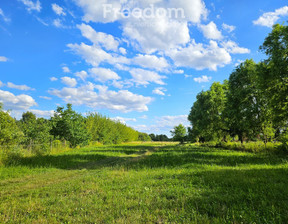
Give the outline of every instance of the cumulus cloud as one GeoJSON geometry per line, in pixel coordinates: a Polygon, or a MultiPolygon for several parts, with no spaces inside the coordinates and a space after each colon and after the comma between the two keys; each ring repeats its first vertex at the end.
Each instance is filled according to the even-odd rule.
{"type": "Polygon", "coordinates": [[[139,54],[133,59],[133,63],[142,67],[145,68],[155,69],[160,71],[164,69],[165,68],[169,67],[169,65],[165,58],[164,57],[160,57],[160,58],[154,55],[145,55],[139,54]]]}
{"type": "Polygon", "coordinates": [[[75,87],[77,84],[77,82],[75,78],[67,77],[62,77],[61,80],[62,83],[70,87],[75,87]]]}
{"type": "Polygon", "coordinates": [[[142,132],[160,134],[165,134],[170,135],[169,131],[173,129],[176,126],[180,124],[182,124],[187,127],[190,125],[188,120],[188,116],[186,115],[178,115],[174,116],[169,116],[155,117],[153,121],[154,124],[152,125],[132,125],[135,129],[142,132]]]}
{"type": "Polygon", "coordinates": [[[91,83],[86,84],[88,85],[84,85],[78,88],[68,88],[66,87],[60,90],[55,89],[49,91],[50,94],[57,96],[62,99],[67,103],[71,103],[75,105],[85,105],[92,108],[96,109],[103,108],[116,111],[126,112],[137,111],[139,112],[148,111],[148,104],[152,101],[152,97],[147,97],[140,95],[135,94],[127,90],[121,90],[117,92],[115,91],[108,90],[108,87],[105,86],[95,85],[91,83]]]}
{"type": "Polygon", "coordinates": [[[0,56],[0,62],[7,62],[8,60],[9,59],[3,56],[0,56]]]}
{"type": "Polygon", "coordinates": [[[135,68],[130,70],[130,73],[132,77],[132,81],[138,85],[147,85],[151,83],[155,83],[161,85],[165,85],[165,82],[162,80],[166,78],[165,76],[162,76],[155,72],[142,69],[139,69],[135,68]]]}
{"type": "Polygon", "coordinates": [[[50,81],[54,82],[59,80],[57,79],[59,78],[54,77],[50,77],[50,81]]]}
{"type": "Polygon", "coordinates": [[[109,80],[117,80],[121,79],[119,75],[111,70],[112,69],[100,68],[93,68],[89,70],[89,71],[91,75],[96,81],[99,81],[103,83],[109,80]]]}
{"type": "Polygon", "coordinates": [[[63,67],[62,68],[63,72],[66,73],[71,73],[70,69],[68,68],[70,67],[65,66],[63,67]]]}
{"type": "Polygon", "coordinates": [[[183,45],[189,42],[190,38],[187,22],[183,21],[169,20],[169,18],[163,17],[162,18],[152,19],[147,23],[153,25],[141,26],[137,25],[137,21],[130,21],[126,22],[123,28],[123,32],[125,36],[129,39],[131,43],[135,46],[141,51],[147,53],[152,53],[156,51],[169,49],[177,47],[179,45],[183,45]]]}
{"type": "Polygon", "coordinates": [[[226,41],[221,44],[229,53],[234,54],[246,54],[250,53],[250,50],[246,48],[239,47],[238,44],[232,41],[226,41]]]}
{"type": "Polygon", "coordinates": [[[31,107],[34,106],[38,105],[37,104],[33,98],[31,96],[23,94],[19,95],[15,95],[12,93],[8,91],[6,91],[0,90],[0,102],[4,104],[4,109],[7,110],[27,110],[31,107]]]}
{"type": "Polygon", "coordinates": [[[254,21],[253,22],[254,25],[264,26],[268,27],[272,27],[280,18],[281,17],[288,16],[288,6],[284,6],[284,7],[277,9],[273,12],[267,12],[265,13],[256,20],[254,21]]]}
{"type": "Polygon", "coordinates": [[[2,87],[4,85],[0,80],[0,87],[2,87]]]}
{"type": "Polygon", "coordinates": [[[110,118],[113,120],[118,121],[124,124],[126,124],[128,122],[135,122],[138,120],[134,118],[127,118],[116,116],[118,117],[110,118]]]}
{"type": "Polygon", "coordinates": [[[8,88],[16,89],[25,91],[34,90],[36,90],[26,85],[17,85],[10,82],[8,82],[7,85],[8,88]]]}
{"type": "Polygon", "coordinates": [[[80,24],[82,25],[78,25],[77,28],[80,29],[81,32],[84,37],[88,39],[94,44],[102,46],[107,50],[110,50],[117,51],[119,43],[113,36],[102,32],[96,32],[91,26],[84,24],[80,24]]]}
{"type": "Polygon", "coordinates": [[[29,109],[29,111],[36,115],[38,117],[49,118],[54,116],[54,112],[53,110],[45,111],[43,110],[29,109]]]}
{"type": "Polygon", "coordinates": [[[27,10],[29,11],[27,12],[35,11],[40,12],[41,10],[41,4],[39,0],[34,1],[30,0],[18,0],[21,2],[25,5],[27,10]]]}
{"type": "Polygon", "coordinates": [[[211,70],[216,71],[218,67],[222,67],[227,64],[231,63],[231,57],[227,50],[218,46],[216,42],[211,40],[208,46],[202,44],[198,44],[194,40],[186,47],[182,47],[165,52],[174,62],[176,66],[189,67],[199,70],[207,69],[211,70]]]}
{"type": "Polygon", "coordinates": [[[97,67],[100,63],[104,63],[105,62],[113,65],[118,64],[126,64],[130,63],[129,59],[123,56],[116,55],[108,53],[99,46],[95,45],[87,45],[83,43],[79,44],[68,44],[67,46],[74,52],[78,55],[82,57],[87,63],[93,65],[91,66],[97,67]]]}
{"type": "Polygon", "coordinates": [[[152,92],[157,95],[165,96],[165,94],[166,96],[165,91],[167,91],[165,88],[161,87],[157,88],[155,88],[152,92]]]}
{"type": "Polygon", "coordinates": [[[51,6],[53,11],[58,15],[61,16],[61,15],[65,16],[66,14],[64,11],[64,9],[55,3],[54,2],[51,6]]]}
{"type": "Polygon", "coordinates": [[[194,78],[194,81],[199,83],[203,83],[211,81],[212,77],[205,76],[201,76],[203,77],[194,78]]]}
{"type": "Polygon", "coordinates": [[[199,25],[200,30],[203,32],[204,36],[208,39],[219,40],[223,38],[221,31],[219,31],[215,23],[213,21],[208,24],[206,25],[199,25]]]}
{"type": "Polygon", "coordinates": [[[85,81],[88,76],[88,75],[86,71],[79,71],[81,72],[77,72],[76,71],[75,76],[79,78],[83,81],[85,81]]]}
{"type": "Polygon", "coordinates": [[[222,25],[222,27],[223,29],[230,33],[234,31],[236,28],[235,26],[225,24],[224,22],[222,25]]]}

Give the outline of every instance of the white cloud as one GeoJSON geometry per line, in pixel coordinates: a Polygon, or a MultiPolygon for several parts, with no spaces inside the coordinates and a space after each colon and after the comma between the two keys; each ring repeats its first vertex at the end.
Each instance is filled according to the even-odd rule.
{"type": "Polygon", "coordinates": [[[271,27],[279,20],[281,16],[288,16],[288,6],[284,6],[284,7],[277,9],[273,12],[267,12],[265,13],[256,20],[254,21],[253,22],[254,25],[258,25],[262,26],[271,27]]]}
{"type": "Polygon", "coordinates": [[[165,91],[167,91],[165,88],[161,87],[157,88],[155,88],[152,92],[155,94],[165,96],[165,91]]]}
{"type": "Polygon", "coordinates": [[[199,27],[202,31],[204,35],[207,39],[219,40],[223,38],[221,31],[218,30],[216,25],[213,21],[208,24],[206,25],[199,25],[199,27]]]}
{"type": "Polygon", "coordinates": [[[77,72],[76,71],[75,76],[79,78],[83,81],[85,81],[88,76],[88,75],[86,71],[79,71],[81,72],[77,72]]]}
{"type": "Polygon", "coordinates": [[[187,22],[178,21],[174,20],[170,20],[167,18],[164,17],[156,19],[151,19],[151,21],[147,21],[147,24],[151,24],[144,26],[138,25],[139,21],[133,21],[125,23],[123,30],[124,35],[128,37],[129,41],[141,51],[147,53],[152,53],[161,50],[165,50],[176,47],[179,45],[183,45],[189,42],[190,38],[187,22]]]}
{"type": "Polygon", "coordinates": [[[222,27],[223,29],[230,33],[234,31],[236,28],[235,26],[225,24],[224,22],[222,25],[222,27]]]}
{"type": "Polygon", "coordinates": [[[246,48],[239,47],[238,44],[232,41],[229,41],[225,42],[221,43],[221,44],[229,53],[234,54],[246,54],[250,53],[250,50],[246,48]]]}
{"type": "Polygon", "coordinates": [[[134,122],[138,121],[134,118],[125,118],[117,116],[118,117],[112,118],[110,119],[117,121],[118,121],[124,124],[126,124],[128,122],[134,122]]]}
{"type": "Polygon", "coordinates": [[[200,83],[210,82],[212,78],[213,77],[203,76],[202,77],[194,78],[194,81],[200,83]]]}
{"type": "Polygon", "coordinates": [[[128,54],[127,53],[127,50],[125,48],[121,47],[120,46],[119,51],[120,53],[124,55],[128,54]]]}
{"type": "Polygon", "coordinates": [[[64,9],[55,3],[54,3],[50,6],[52,6],[52,10],[58,15],[61,16],[61,15],[65,16],[66,14],[64,11],[64,9]]]}
{"type": "Polygon", "coordinates": [[[222,67],[225,65],[230,63],[232,59],[229,53],[223,48],[219,47],[215,41],[210,40],[210,45],[206,46],[202,44],[198,44],[194,40],[186,47],[182,47],[165,52],[171,59],[173,59],[176,66],[186,67],[190,67],[199,70],[207,69],[216,71],[218,67],[222,67]]]}
{"type": "Polygon", "coordinates": [[[144,68],[146,68],[155,69],[160,71],[164,69],[165,68],[169,67],[169,65],[165,58],[164,57],[160,57],[160,58],[154,55],[146,55],[138,54],[133,60],[134,64],[138,65],[144,68]]]}
{"type": "Polygon", "coordinates": [[[36,90],[26,85],[17,85],[10,82],[8,82],[7,85],[8,88],[16,89],[25,91],[34,90],[36,90]]]}
{"type": "Polygon", "coordinates": [[[47,100],[52,100],[52,98],[51,97],[43,96],[39,96],[39,98],[47,100]]]}
{"type": "Polygon", "coordinates": [[[55,19],[54,21],[53,19],[53,25],[58,28],[67,28],[61,23],[63,22],[59,19],[55,19]]]}
{"type": "Polygon", "coordinates": [[[155,72],[142,69],[137,69],[135,68],[130,70],[130,73],[132,77],[132,81],[138,85],[147,85],[150,83],[155,83],[161,85],[165,85],[164,81],[162,80],[166,78],[165,76],[162,76],[155,72]]]}
{"type": "Polygon", "coordinates": [[[68,68],[70,67],[65,66],[63,67],[62,68],[63,72],[66,73],[71,73],[70,69],[68,68]]]}
{"type": "Polygon", "coordinates": [[[152,101],[152,97],[147,97],[140,95],[135,94],[127,90],[121,90],[117,92],[109,90],[106,86],[101,86],[92,84],[91,82],[86,85],[82,86],[78,88],[68,88],[66,87],[60,90],[50,90],[49,93],[53,95],[57,96],[63,99],[67,103],[71,103],[75,105],[85,105],[89,107],[98,109],[99,108],[103,108],[116,111],[126,112],[137,111],[139,112],[148,111],[148,105],[152,101]]]}
{"type": "Polygon", "coordinates": [[[163,134],[171,135],[169,131],[173,129],[176,126],[180,124],[182,124],[187,127],[190,126],[187,115],[177,115],[175,116],[168,116],[156,117],[153,122],[155,124],[151,125],[133,125],[133,126],[136,130],[148,133],[163,134]]]}
{"type": "Polygon", "coordinates": [[[109,80],[117,80],[121,79],[119,75],[111,70],[112,69],[100,68],[93,68],[88,71],[90,72],[92,77],[97,81],[99,81],[103,83],[109,80]]]}
{"type": "Polygon", "coordinates": [[[4,105],[4,109],[9,110],[27,110],[31,107],[34,106],[38,105],[37,104],[33,98],[31,96],[23,94],[17,96],[12,93],[8,91],[4,91],[0,90],[0,103],[1,101],[4,105]]]}
{"type": "Polygon", "coordinates": [[[0,87],[2,87],[4,85],[0,80],[0,87]]]}
{"type": "Polygon", "coordinates": [[[41,4],[39,0],[34,1],[30,0],[18,0],[20,1],[24,4],[29,12],[34,11],[32,10],[39,12],[41,11],[41,4]]]}
{"type": "Polygon", "coordinates": [[[51,77],[50,80],[51,81],[53,82],[58,81],[58,78],[54,77],[51,77]]]}
{"type": "Polygon", "coordinates": [[[7,62],[8,60],[9,59],[3,56],[0,56],[0,62],[7,62]]]}
{"type": "Polygon", "coordinates": [[[127,64],[131,62],[125,57],[112,54],[110,54],[103,50],[100,46],[94,45],[92,46],[81,43],[80,45],[78,44],[68,44],[67,46],[74,52],[83,58],[87,63],[92,65],[96,68],[100,63],[105,62],[113,65],[116,64],[127,64]]]}
{"type": "Polygon", "coordinates": [[[0,7],[0,15],[3,19],[5,22],[10,22],[10,18],[9,18],[6,16],[5,15],[2,9],[0,7]]]}
{"type": "Polygon", "coordinates": [[[85,24],[82,24],[77,26],[77,28],[79,28],[83,36],[90,40],[93,43],[97,45],[103,46],[106,50],[110,50],[117,51],[119,43],[113,36],[102,32],[97,32],[90,26],[85,24]]]}
{"type": "Polygon", "coordinates": [[[176,74],[184,74],[184,70],[174,70],[173,73],[176,74]]]}
{"type": "Polygon", "coordinates": [[[38,117],[40,117],[49,118],[54,116],[54,112],[53,110],[47,111],[33,109],[29,109],[29,111],[36,115],[38,117]]]}
{"type": "Polygon", "coordinates": [[[61,80],[62,83],[70,87],[75,87],[77,84],[77,82],[75,78],[66,77],[62,77],[61,80]]]}

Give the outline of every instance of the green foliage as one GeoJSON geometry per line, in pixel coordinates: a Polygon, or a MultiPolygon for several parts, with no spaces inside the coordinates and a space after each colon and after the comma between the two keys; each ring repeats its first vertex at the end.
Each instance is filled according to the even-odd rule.
{"type": "Polygon", "coordinates": [[[22,119],[20,120],[19,125],[24,134],[23,144],[37,154],[47,153],[49,151],[50,147],[50,143],[53,137],[50,133],[51,129],[51,123],[50,121],[43,118],[38,118],[37,120],[36,115],[35,115],[31,112],[27,112],[22,114],[22,119]]]}
{"type": "Polygon", "coordinates": [[[263,44],[260,48],[269,58],[264,62],[267,66],[267,72],[262,74],[263,78],[263,87],[265,88],[265,92],[269,101],[270,106],[273,112],[274,121],[278,126],[287,125],[288,117],[288,53],[288,26],[276,24],[273,28],[272,32],[267,36],[263,44]]]}
{"type": "Polygon", "coordinates": [[[174,141],[180,141],[182,143],[184,142],[187,132],[185,126],[183,124],[179,124],[177,127],[176,125],[172,131],[170,131],[172,135],[174,141]]]}
{"type": "Polygon", "coordinates": [[[105,144],[118,144],[124,142],[138,141],[138,132],[122,123],[121,122],[112,120],[106,117],[96,113],[90,113],[87,117],[86,121],[86,125],[88,132],[91,136],[91,140],[105,144]]]}
{"type": "Polygon", "coordinates": [[[6,112],[0,110],[0,146],[9,147],[18,144],[21,140],[23,136],[23,134],[19,128],[18,127],[15,120],[6,112]]]}
{"type": "Polygon", "coordinates": [[[260,49],[267,54],[268,59],[257,64],[252,60],[247,60],[236,67],[230,76],[228,82],[225,81],[223,85],[219,83],[213,83],[209,91],[203,91],[197,95],[197,99],[192,108],[188,118],[192,126],[189,130],[189,139],[202,142],[213,141],[226,141],[237,136],[241,142],[263,140],[266,147],[268,142],[278,138],[280,133],[285,133],[288,128],[288,46],[288,27],[278,24],[273,27],[273,31],[268,35],[260,49]]]}
{"type": "Polygon", "coordinates": [[[194,136],[199,139],[207,141],[224,138],[227,134],[227,129],[224,117],[223,116],[226,104],[226,97],[228,86],[226,80],[223,84],[218,83],[213,83],[209,91],[203,91],[197,95],[197,99],[193,106],[189,115],[188,120],[190,121],[193,128],[189,131],[189,135],[194,136]]]}
{"type": "Polygon", "coordinates": [[[161,142],[170,141],[170,139],[165,135],[164,134],[156,135],[152,133],[152,134],[149,135],[152,141],[160,141],[161,142]]]}
{"type": "Polygon", "coordinates": [[[138,140],[141,141],[151,141],[151,140],[150,136],[146,133],[143,133],[139,132],[138,136],[139,134],[138,140]]]}
{"type": "Polygon", "coordinates": [[[84,117],[80,114],[76,113],[72,108],[72,104],[67,104],[67,108],[68,109],[64,110],[64,107],[58,107],[55,113],[54,112],[54,117],[51,118],[52,126],[51,133],[55,138],[63,140],[69,141],[72,147],[76,147],[78,145],[83,145],[88,144],[88,142],[90,138],[90,136],[86,128],[86,121],[84,117]]]}

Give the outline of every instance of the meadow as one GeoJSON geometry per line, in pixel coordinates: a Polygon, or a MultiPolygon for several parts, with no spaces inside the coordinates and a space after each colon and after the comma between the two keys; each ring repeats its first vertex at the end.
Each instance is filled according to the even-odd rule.
{"type": "Polygon", "coordinates": [[[0,223],[171,223],[288,223],[288,159],[287,155],[272,153],[252,153],[204,147],[193,145],[178,145],[170,143],[137,143],[108,146],[91,146],[50,155],[43,155],[15,158],[14,162],[0,167],[0,223]]]}

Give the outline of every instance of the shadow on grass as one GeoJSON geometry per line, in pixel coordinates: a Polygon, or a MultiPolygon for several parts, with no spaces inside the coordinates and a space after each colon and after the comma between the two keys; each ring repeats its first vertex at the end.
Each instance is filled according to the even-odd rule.
{"type": "Polygon", "coordinates": [[[279,168],[277,169],[263,169],[241,170],[223,170],[203,171],[192,174],[186,174],[176,175],[174,178],[185,186],[192,183],[193,188],[198,189],[202,189],[200,195],[195,194],[188,197],[185,203],[185,208],[197,208],[197,212],[202,215],[206,215],[211,219],[220,217],[225,220],[225,223],[288,223],[288,178],[288,168],[279,168]]]}
{"type": "Polygon", "coordinates": [[[255,154],[238,152],[230,152],[226,150],[205,148],[201,147],[200,148],[192,147],[194,148],[168,147],[163,147],[156,152],[150,156],[136,163],[127,164],[127,168],[133,169],[152,168],[161,168],[159,167],[174,168],[179,167],[183,168],[187,167],[188,168],[194,165],[210,165],[229,166],[233,167],[241,165],[260,165],[269,164],[273,165],[284,164],[288,162],[288,157],[283,155],[279,155],[264,153],[255,154]]]}
{"type": "Polygon", "coordinates": [[[232,153],[225,153],[225,150],[211,149],[207,148],[166,146],[158,148],[156,152],[154,146],[110,146],[102,150],[97,148],[89,151],[85,150],[76,154],[52,155],[39,156],[20,158],[15,158],[15,159],[12,165],[17,165],[31,167],[42,167],[64,169],[80,169],[84,168],[91,169],[98,169],[104,167],[108,167],[120,165],[124,165],[128,169],[135,169],[139,170],[145,168],[159,168],[164,167],[168,168],[185,167],[189,168],[198,165],[215,165],[226,166],[249,165],[274,164],[272,165],[287,163],[287,157],[283,157],[275,155],[265,154],[254,154],[246,153],[242,154],[232,153]],[[148,151],[153,151],[153,154],[142,158],[130,161],[131,157],[129,155],[134,154],[141,156],[143,154],[148,151]],[[108,152],[109,153],[117,152],[128,155],[127,156],[111,156],[98,154],[108,152]]]}

